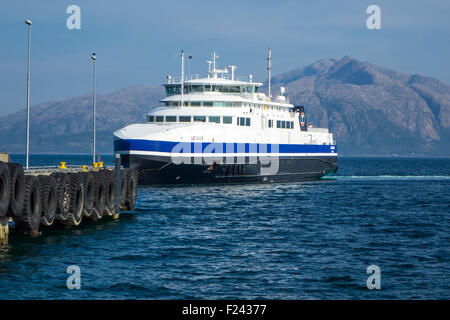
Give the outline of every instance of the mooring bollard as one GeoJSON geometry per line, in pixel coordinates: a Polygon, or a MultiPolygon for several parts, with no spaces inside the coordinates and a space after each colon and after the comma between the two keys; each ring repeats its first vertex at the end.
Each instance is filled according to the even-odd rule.
{"type": "Polygon", "coordinates": [[[120,210],[120,203],[121,185],[120,181],[121,177],[120,178],[121,165],[121,161],[120,154],[116,153],[118,154],[115,154],[115,176],[116,182],[114,208],[114,212],[113,216],[114,220],[119,218],[120,210]]]}

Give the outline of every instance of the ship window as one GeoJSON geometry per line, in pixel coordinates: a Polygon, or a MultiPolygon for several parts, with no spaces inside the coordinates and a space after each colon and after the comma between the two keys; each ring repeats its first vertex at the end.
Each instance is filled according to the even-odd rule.
{"type": "Polygon", "coordinates": [[[255,86],[254,88],[254,92],[257,93],[258,93],[258,89],[260,88],[255,86]]]}
{"type": "Polygon", "coordinates": [[[175,116],[166,116],[166,122],[176,122],[177,120],[176,118],[178,117],[175,116]]]}
{"type": "Polygon", "coordinates": [[[206,122],[206,116],[194,116],[194,122],[206,122]]]}
{"type": "Polygon", "coordinates": [[[250,126],[250,118],[244,118],[238,117],[237,120],[237,125],[240,126],[250,126]]]}
{"type": "Polygon", "coordinates": [[[186,106],[184,107],[189,106],[189,102],[185,101],[183,102],[183,106],[186,106]]]}
{"type": "Polygon", "coordinates": [[[195,85],[191,86],[190,85],[190,89],[192,87],[192,92],[203,92],[204,90],[203,85],[195,85]]]}
{"type": "Polygon", "coordinates": [[[252,86],[248,86],[247,88],[247,92],[250,93],[254,92],[253,91],[253,87],[252,86]]]}
{"type": "Polygon", "coordinates": [[[282,121],[282,128],[286,128],[286,121],[282,121]]]}
{"type": "Polygon", "coordinates": [[[291,121],[291,127],[289,128],[294,129],[294,123],[295,122],[291,121]]]}
{"type": "Polygon", "coordinates": [[[217,107],[223,107],[224,106],[224,102],[214,102],[214,106],[217,107]]]}
{"type": "Polygon", "coordinates": [[[205,91],[209,92],[210,90],[211,92],[211,85],[205,85],[205,91]]]}
{"type": "Polygon", "coordinates": [[[268,120],[268,127],[271,128],[273,127],[273,120],[268,120]]]}
{"type": "Polygon", "coordinates": [[[286,128],[289,129],[290,129],[290,121],[287,121],[286,124],[286,128]]]}
{"type": "Polygon", "coordinates": [[[191,122],[191,116],[179,116],[179,122],[191,122]]]}
{"type": "Polygon", "coordinates": [[[154,122],[154,116],[147,116],[147,122],[154,122]]]}
{"type": "Polygon", "coordinates": [[[277,120],[277,128],[281,128],[281,121],[279,120],[277,120]]]}
{"type": "Polygon", "coordinates": [[[227,89],[229,89],[228,92],[233,93],[240,93],[240,87],[238,86],[231,86],[227,89]]]}
{"type": "Polygon", "coordinates": [[[191,102],[191,106],[194,107],[198,107],[202,104],[199,102],[191,102]]]}
{"type": "Polygon", "coordinates": [[[220,117],[218,116],[209,116],[209,122],[220,123],[220,117]]]}
{"type": "Polygon", "coordinates": [[[181,90],[180,87],[181,86],[166,86],[166,94],[168,95],[179,94],[181,90]]]}
{"type": "Polygon", "coordinates": [[[224,102],[224,106],[227,107],[231,107],[232,105],[232,103],[230,102],[224,102]]]}
{"type": "Polygon", "coordinates": [[[203,102],[203,106],[205,107],[209,107],[213,106],[213,102],[203,102]]]}
{"type": "Polygon", "coordinates": [[[166,106],[170,106],[170,102],[164,102],[165,107],[166,106]]]}
{"type": "Polygon", "coordinates": [[[223,119],[223,123],[226,124],[232,124],[232,117],[230,116],[224,116],[223,119]]]}
{"type": "Polygon", "coordinates": [[[173,104],[174,108],[176,106],[180,106],[180,102],[178,101],[174,101],[173,104]]]}
{"type": "Polygon", "coordinates": [[[241,107],[242,105],[242,103],[240,102],[233,102],[232,105],[234,107],[241,107]]]}
{"type": "Polygon", "coordinates": [[[164,116],[156,116],[156,122],[164,122],[164,116]]]}

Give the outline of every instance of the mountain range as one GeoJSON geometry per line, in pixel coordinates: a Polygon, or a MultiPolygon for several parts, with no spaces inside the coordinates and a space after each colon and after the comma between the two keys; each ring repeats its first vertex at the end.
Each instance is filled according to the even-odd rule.
{"type": "MultiPolygon", "coordinates": [[[[291,103],[305,106],[308,123],[318,127],[327,127],[336,135],[339,153],[345,155],[450,155],[450,86],[438,80],[416,74],[412,75],[398,72],[345,56],[340,59],[323,59],[306,66],[273,77],[271,81],[272,93],[276,93],[282,85],[291,103]]],[[[30,153],[90,153],[92,136],[92,94],[59,101],[51,101],[31,107],[30,153]]],[[[159,101],[165,94],[162,86],[135,86],[111,93],[97,95],[97,149],[103,153],[112,153],[112,132],[128,124],[144,121],[144,116],[151,108],[159,105],[159,101]]],[[[25,120],[26,114],[24,110],[0,118],[0,152],[23,153],[25,149],[25,120]]]]}

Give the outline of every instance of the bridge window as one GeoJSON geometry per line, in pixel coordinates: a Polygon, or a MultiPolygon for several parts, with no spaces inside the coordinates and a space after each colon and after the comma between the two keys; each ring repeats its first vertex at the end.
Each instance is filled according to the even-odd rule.
{"type": "Polygon", "coordinates": [[[153,116],[147,116],[147,122],[154,122],[155,121],[155,117],[153,116]]]}
{"type": "Polygon", "coordinates": [[[175,116],[166,116],[166,122],[175,122],[177,121],[177,117],[175,116]]]}
{"type": "Polygon", "coordinates": [[[206,107],[212,107],[213,106],[213,102],[203,102],[203,106],[206,107]]]}
{"type": "Polygon", "coordinates": [[[164,122],[164,116],[156,116],[156,122],[164,122]]]}
{"type": "Polygon", "coordinates": [[[199,102],[191,102],[191,106],[194,107],[200,107],[201,103],[199,102]]]}

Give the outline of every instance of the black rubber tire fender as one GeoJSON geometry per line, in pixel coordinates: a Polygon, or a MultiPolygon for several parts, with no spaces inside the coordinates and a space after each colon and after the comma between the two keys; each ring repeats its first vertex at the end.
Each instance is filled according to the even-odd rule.
{"type": "Polygon", "coordinates": [[[41,201],[40,186],[39,181],[37,177],[32,175],[25,175],[25,194],[24,205],[22,213],[19,217],[14,220],[18,229],[28,233],[37,233],[39,228],[41,216],[41,201]]]}
{"type": "Polygon", "coordinates": [[[92,214],[94,203],[94,180],[93,176],[91,172],[82,172],[83,178],[84,178],[85,198],[84,208],[83,212],[83,216],[89,218],[92,214]]]}
{"type": "Polygon", "coordinates": [[[56,181],[54,177],[49,175],[39,175],[38,178],[40,186],[41,194],[41,217],[40,222],[41,226],[45,226],[48,227],[52,225],[54,221],[56,216],[57,200],[57,186],[56,181]]]}
{"type": "Polygon", "coordinates": [[[3,162],[0,162],[0,217],[4,217],[7,214],[10,203],[10,196],[11,192],[10,181],[10,172],[9,168],[7,164],[3,162]]]}
{"type": "Polygon", "coordinates": [[[130,169],[127,174],[128,174],[128,179],[127,194],[125,203],[125,207],[124,205],[126,211],[131,211],[135,209],[137,194],[137,190],[138,180],[139,174],[137,170],[134,170],[130,169]]]}
{"type": "Polygon", "coordinates": [[[52,174],[56,181],[57,185],[57,202],[56,219],[60,221],[66,220],[68,216],[70,207],[70,177],[65,173],[57,172],[52,174]]]}
{"type": "Polygon", "coordinates": [[[7,215],[13,217],[17,217],[21,215],[23,209],[25,196],[24,173],[23,167],[17,163],[9,163],[10,177],[10,186],[11,190],[10,197],[10,203],[7,215]]]}
{"type": "Polygon", "coordinates": [[[67,173],[70,178],[70,206],[68,216],[66,220],[61,222],[66,225],[77,226],[81,223],[83,215],[84,205],[85,200],[84,197],[84,183],[83,177],[81,173],[71,173],[67,173]]]}
{"type": "Polygon", "coordinates": [[[128,169],[121,169],[120,174],[120,207],[123,208],[125,204],[127,192],[128,184],[128,169]]]}
{"type": "Polygon", "coordinates": [[[91,216],[92,219],[100,219],[103,217],[105,204],[105,186],[104,175],[102,171],[97,171],[99,172],[92,172],[94,179],[94,201],[93,212],[91,216]]]}
{"type": "Polygon", "coordinates": [[[105,182],[105,208],[104,213],[109,216],[111,216],[114,214],[115,194],[115,178],[114,171],[110,170],[104,170],[105,182]]]}

